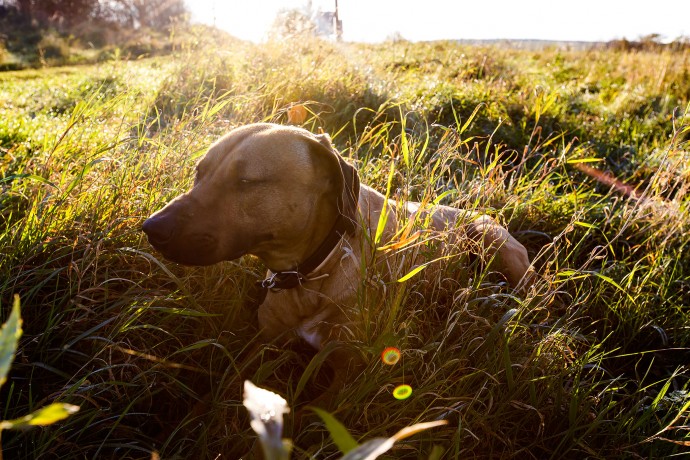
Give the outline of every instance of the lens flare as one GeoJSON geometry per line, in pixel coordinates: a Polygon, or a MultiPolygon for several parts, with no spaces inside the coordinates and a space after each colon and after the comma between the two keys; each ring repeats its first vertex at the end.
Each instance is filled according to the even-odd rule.
{"type": "Polygon", "coordinates": [[[394,365],[400,360],[401,354],[400,350],[395,347],[388,347],[383,350],[381,357],[384,364],[389,365],[394,365]]]}
{"type": "Polygon", "coordinates": [[[396,387],[393,392],[393,395],[395,399],[402,400],[406,399],[411,396],[412,392],[412,389],[410,385],[404,384],[396,387]]]}

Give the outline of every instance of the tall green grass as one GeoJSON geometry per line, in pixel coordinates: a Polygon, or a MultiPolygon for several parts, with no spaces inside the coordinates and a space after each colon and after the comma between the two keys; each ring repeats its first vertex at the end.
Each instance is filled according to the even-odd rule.
{"type": "MultiPolygon", "coordinates": [[[[394,458],[461,458],[513,457],[558,458],[667,457],[687,452],[690,279],[688,216],[690,97],[688,53],[543,50],[529,51],[441,44],[338,45],[322,42],[258,45],[214,43],[184,47],[170,57],[0,74],[0,299],[4,320],[14,294],[21,294],[25,331],[10,377],[0,396],[3,419],[14,418],[54,401],[78,404],[82,410],[60,424],[37,431],[2,436],[6,458],[150,458],[154,451],[167,458],[236,458],[251,450],[254,439],[241,399],[244,379],[281,393],[297,409],[318,395],[328,380],[329,349],[316,354],[296,340],[286,351],[257,340],[254,280],[261,278],[262,266],[249,258],[205,268],[186,268],[164,261],[146,242],[139,229],[144,218],[190,186],[194,163],[214,139],[236,125],[260,121],[286,122],[288,109],[299,102],[310,111],[305,128],[330,132],[338,149],[358,166],[362,181],[396,198],[451,204],[492,214],[526,245],[540,276],[524,294],[513,292],[475,261],[464,279],[450,279],[439,263],[400,283],[368,278],[361,291],[362,330],[351,345],[369,360],[366,370],[344,389],[332,410],[358,440],[390,435],[410,424],[436,419],[449,419],[448,426],[420,434],[393,450],[394,458]],[[580,164],[593,166],[636,188],[641,198],[632,199],[581,172],[580,164]],[[402,361],[395,367],[384,366],[377,357],[390,344],[402,349],[402,361]],[[390,393],[400,382],[412,385],[413,397],[397,402],[390,393]]],[[[297,457],[333,458],[339,452],[317,418],[292,436],[297,457]]],[[[395,279],[402,279],[415,267],[404,260],[395,279]]]]}

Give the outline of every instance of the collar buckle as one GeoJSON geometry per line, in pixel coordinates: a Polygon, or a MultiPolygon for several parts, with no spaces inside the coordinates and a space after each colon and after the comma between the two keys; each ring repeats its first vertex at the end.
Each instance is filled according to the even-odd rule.
{"type": "Polygon", "coordinates": [[[267,289],[288,289],[297,286],[307,279],[298,271],[281,271],[270,274],[270,276],[259,282],[262,288],[267,289]]]}

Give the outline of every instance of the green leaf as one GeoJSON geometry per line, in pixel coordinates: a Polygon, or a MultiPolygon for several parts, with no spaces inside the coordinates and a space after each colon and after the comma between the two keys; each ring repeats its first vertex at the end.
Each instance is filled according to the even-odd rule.
{"type": "Polygon", "coordinates": [[[483,103],[477,105],[470,116],[467,120],[463,125],[459,132],[459,134],[463,134],[469,127],[472,122],[476,116],[478,112],[484,105],[483,103]]]}
{"type": "Polygon", "coordinates": [[[408,169],[410,168],[410,151],[407,137],[403,123],[403,128],[401,132],[401,149],[403,157],[405,164],[408,169]]]}
{"type": "Polygon", "coordinates": [[[450,195],[457,194],[457,190],[447,190],[441,194],[433,200],[432,204],[434,205],[438,205],[444,198],[450,195]]]}
{"type": "Polygon", "coordinates": [[[440,261],[452,258],[452,256],[443,256],[429,261],[416,267],[399,279],[398,278],[397,282],[402,282],[406,281],[414,276],[422,270],[428,266],[439,261],[440,261]]]}
{"type": "Polygon", "coordinates": [[[581,158],[577,159],[573,159],[567,160],[566,164],[577,164],[586,163],[600,162],[605,161],[599,158],[581,158]]]}
{"type": "Polygon", "coordinates": [[[315,407],[310,407],[324,422],[329,432],[331,437],[340,451],[345,454],[357,448],[358,444],[343,425],[332,415],[328,412],[315,407]]]}
{"type": "Polygon", "coordinates": [[[393,181],[395,170],[395,163],[391,161],[391,165],[388,177],[386,193],[384,203],[379,218],[374,240],[375,244],[378,244],[381,240],[388,218],[388,212],[389,208],[388,203],[388,199],[390,195],[391,187],[393,181]]]}
{"type": "Polygon", "coordinates": [[[590,229],[599,229],[595,225],[580,221],[576,221],[572,223],[576,226],[578,226],[590,229]]]}
{"type": "Polygon", "coordinates": [[[387,222],[388,216],[388,207],[385,203],[380,214],[375,235],[374,241],[377,245],[381,241],[381,237],[385,228],[387,222]]]}
{"type": "Polygon", "coordinates": [[[295,390],[294,399],[297,399],[305,387],[310,378],[323,364],[327,358],[334,350],[340,346],[337,342],[331,341],[326,344],[312,359],[303,372],[295,390]]]}
{"type": "Polygon", "coordinates": [[[396,281],[401,283],[411,278],[419,272],[425,268],[426,268],[427,264],[423,264],[416,267],[408,273],[396,281]]]}
{"type": "Polygon", "coordinates": [[[12,311],[8,319],[0,330],[0,387],[4,384],[15,355],[18,341],[22,334],[21,326],[22,322],[20,315],[20,299],[18,295],[15,295],[12,311]]]}
{"type": "Polygon", "coordinates": [[[55,403],[40,409],[27,416],[18,419],[0,422],[0,430],[5,429],[18,429],[27,428],[33,426],[42,426],[49,425],[66,418],[79,410],[79,406],[63,403],[55,403]]]}
{"type": "Polygon", "coordinates": [[[14,174],[0,179],[0,183],[11,182],[16,179],[27,179],[43,183],[57,189],[58,187],[54,184],[48,180],[40,176],[33,174],[14,174]]]}
{"type": "Polygon", "coordinates": [[[445,452],[445,450],[442,446],[438,445],[434,445],[430,454],[428,460],[441,460],[442,457],[445,452]]]}
{"type": "Polygon", "coordinates": [[[201,115],[201,120],[209,120],[232,101],[231,97],[233,93],[232,91],[228,91],[221,95],[214,101],[211,98],[207,99],[204,109],[201,115]],[[216,104],[211,107],[211,102],[216,102],[216,104]]]}

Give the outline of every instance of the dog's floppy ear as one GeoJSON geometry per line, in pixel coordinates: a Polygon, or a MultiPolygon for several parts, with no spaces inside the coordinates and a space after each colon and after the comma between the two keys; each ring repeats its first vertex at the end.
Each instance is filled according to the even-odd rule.
{"type": "Polygon", "coordinates": [[[327,149],[337,159],[343,179],[343,186],[342,197],[339,204],[342,208],[340,210],[341,214],[351,221],[352,225],[348,230],[348,233],[353,233],[358,221],[357,213],[360,183],[359,177],[357,171],[353,166],[346,162],[333,146],[329,135],[324,133],[315,136],[319,144],[327,149]]]}

